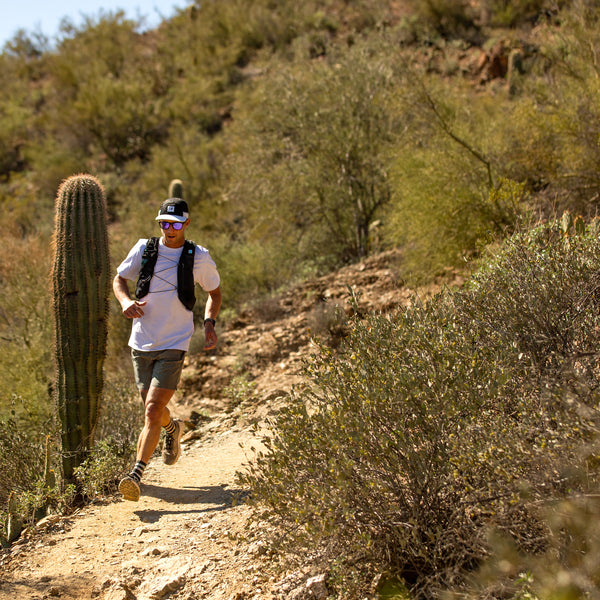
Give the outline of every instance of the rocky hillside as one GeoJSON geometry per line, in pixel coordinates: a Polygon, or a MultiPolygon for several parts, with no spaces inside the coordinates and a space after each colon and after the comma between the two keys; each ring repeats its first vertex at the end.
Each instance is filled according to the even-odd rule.
{"type": "Polygon", "coordinates": [[[416,292],[406,287],[399,275],[401,256],[398,250],[381,253],[317,279],[311,280],[290,289],[268,301],[242,312],[226,331],[220,333],[220,344],[214,354],[192,353],[182,383],[183,404],[190,410],[218,411],[232,411],[232,382],[241,381],[250,383],[248,387],[252,392],[250,416],[264,415],[265,409],[273,408],[273,400],[283,395],[299,377],[303,360],[315,347],[311,340],[317,337],[331,345],[336,345],[344,335],[344,319],[355,310],[352,305],[355,301],[362,314],[373,311],[386,313],[407,304],[415,293],[430,295],[440,290],[441,284],[460,285],[463,279],[451,271],[428,289],[416,292]]]}

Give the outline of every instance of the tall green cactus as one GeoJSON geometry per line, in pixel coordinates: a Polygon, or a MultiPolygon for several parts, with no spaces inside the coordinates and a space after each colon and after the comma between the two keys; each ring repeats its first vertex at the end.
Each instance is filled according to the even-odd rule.
{"type": "Polygon", "coordinates": [[[63,474],[66,480],[72,480],[75,468],[84,461],[92,445],[100,408],[103,383],[103,367],[106,351],[110,280],[110,264],[107,229],[106,205],[104,191],[99,181],[90,175],[80,174],[66,179],[59,188],[56,200],[55,229],[53,242],[54,252],[52,275],[55,340],[54,351],[56,367],[55,389],[58,412],[62,424],[63,474]]]}
{"type": "Polygon", "coordinates": [[[183,182],[179,179],[173,179],[170,183],[168,193],[169,198],[178,198],[183,199],[183,182]]]}

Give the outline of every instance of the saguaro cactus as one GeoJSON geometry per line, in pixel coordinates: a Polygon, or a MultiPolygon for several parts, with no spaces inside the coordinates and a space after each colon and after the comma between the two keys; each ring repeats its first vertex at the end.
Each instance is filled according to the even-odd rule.
{"type": "Polygon", "coordinates": [[[183,182],[179,179],[173,179],[170,183],[168,191],[169,198],[178,198],[183,199],[183,182]]]}
{"type": "Polygon", "coordinates": [[[52,271],[53,307],[55,326],[55,340],[54,351],[56,367],[55,389],[58,412],[62,424],[63,474],[66,480],[73,479],[74,469],[82,463],[92,446],[100,408],[103,383],[103,365],[106,353],[108,310],[109,312],[110,267],[105,196],[103,188],[97,179],[89,175],[82,174],[70,177],[61,184],[57,193],[54,240],[54,258],[52,271]]]}

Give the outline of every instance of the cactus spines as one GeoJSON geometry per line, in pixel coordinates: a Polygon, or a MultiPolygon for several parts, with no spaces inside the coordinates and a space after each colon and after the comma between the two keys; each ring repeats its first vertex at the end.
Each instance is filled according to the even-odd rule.
{"type": "Polygon", "coordinates": [[[54,257],[51,276],[55,335],[54,353],[56,368],[56,380],[55,385],[57,406],[62,428],[63,474],[66,480],[73,480],[74,471],[85,459],[92,445],[99,414],[103,381],[103,366],[106,350],[110,282],[109,278],[110,268],[107,228],[106,205],[104,191],[98,180],[90,175],[80,174],[67,178],[60,186],[56,198],[55,228],[53,241],[54,257]]]}
{"type": "Polygon", "coordinates": [[[584,220],[582,216],[580,215],[575,218],[574,223],[574,229],[576,234],[579,235],[584,235],[586,230],[586,225],[584,220]]]}
{"type": "Polygon", "coordinates": [[[168,191],[168,198],[178,198],[183,199],[183,182],[179,179],[173,179],[170,183],[168,191]]]}
{"type": "Polygon", "coordinates": [[[7,527],[6,540],[9,545],[19,537],[23,529],[23,522],[18,510],[17,494],[13,491],[9,494],[8,503],[8,514],[7,527]]]}
{"type": "Polygon", "coordinates": [[[46,489],[51,489],[55,487],[56,483],[55,473],[52,468],[51,459],[52,459],[51,452],[51,436],[47,434],[46,439],[45,448],[44,471],[44,485],[46,489]]]}
{"type": "Polygon", "coordinates": [[[569,211],[565,210],[561,218],[560,224],[564,235],[567,236],[569,235],[571,226],[573,225],[573,219],[569,211]]]}

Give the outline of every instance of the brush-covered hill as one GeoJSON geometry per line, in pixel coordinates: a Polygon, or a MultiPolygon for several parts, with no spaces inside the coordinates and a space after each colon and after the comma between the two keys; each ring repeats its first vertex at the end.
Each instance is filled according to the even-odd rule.
{"type": "MultiPolygon", "coordinates": [[[[271,548],[264,534],[267,523],[250,523],[250,510],[243,502],[245,491],[236,485],[235,475],[254,455],[252,448],[260,448],[260,432],[267,418],[275,412],[285,396],[302,378],[302,363],[315,348],[313,335],[334,344],[343,337],[345,316],[355,310],[386,313],[408,304],[416,291],[406,287],[398,275],[400,254],[394,251],[382,253],[326,276],[305,282],[240,315],[221,332],[219,347],[212,353],[191,353],[183,374],[183,381],[172,410],[188,423],[183,455],[175,467],[165,467],[157,454],[150,464],[139,504],[123,501],[118,494],[99,497],[90,505],[66,517],[50,516],[24,531],[18,540],[0,556],[0,600],[40,600],[55,597],[77,600],[212,599],[324,598],[326,587],[299,559],[283,566],[283,556],[271,548]],[[351,294],[358,302],[351,306],[351,294]]],[[[420,292],[423,299],[444,283],[457,284],[461,281],[449,273],[445,280],[420,292]]]]}

